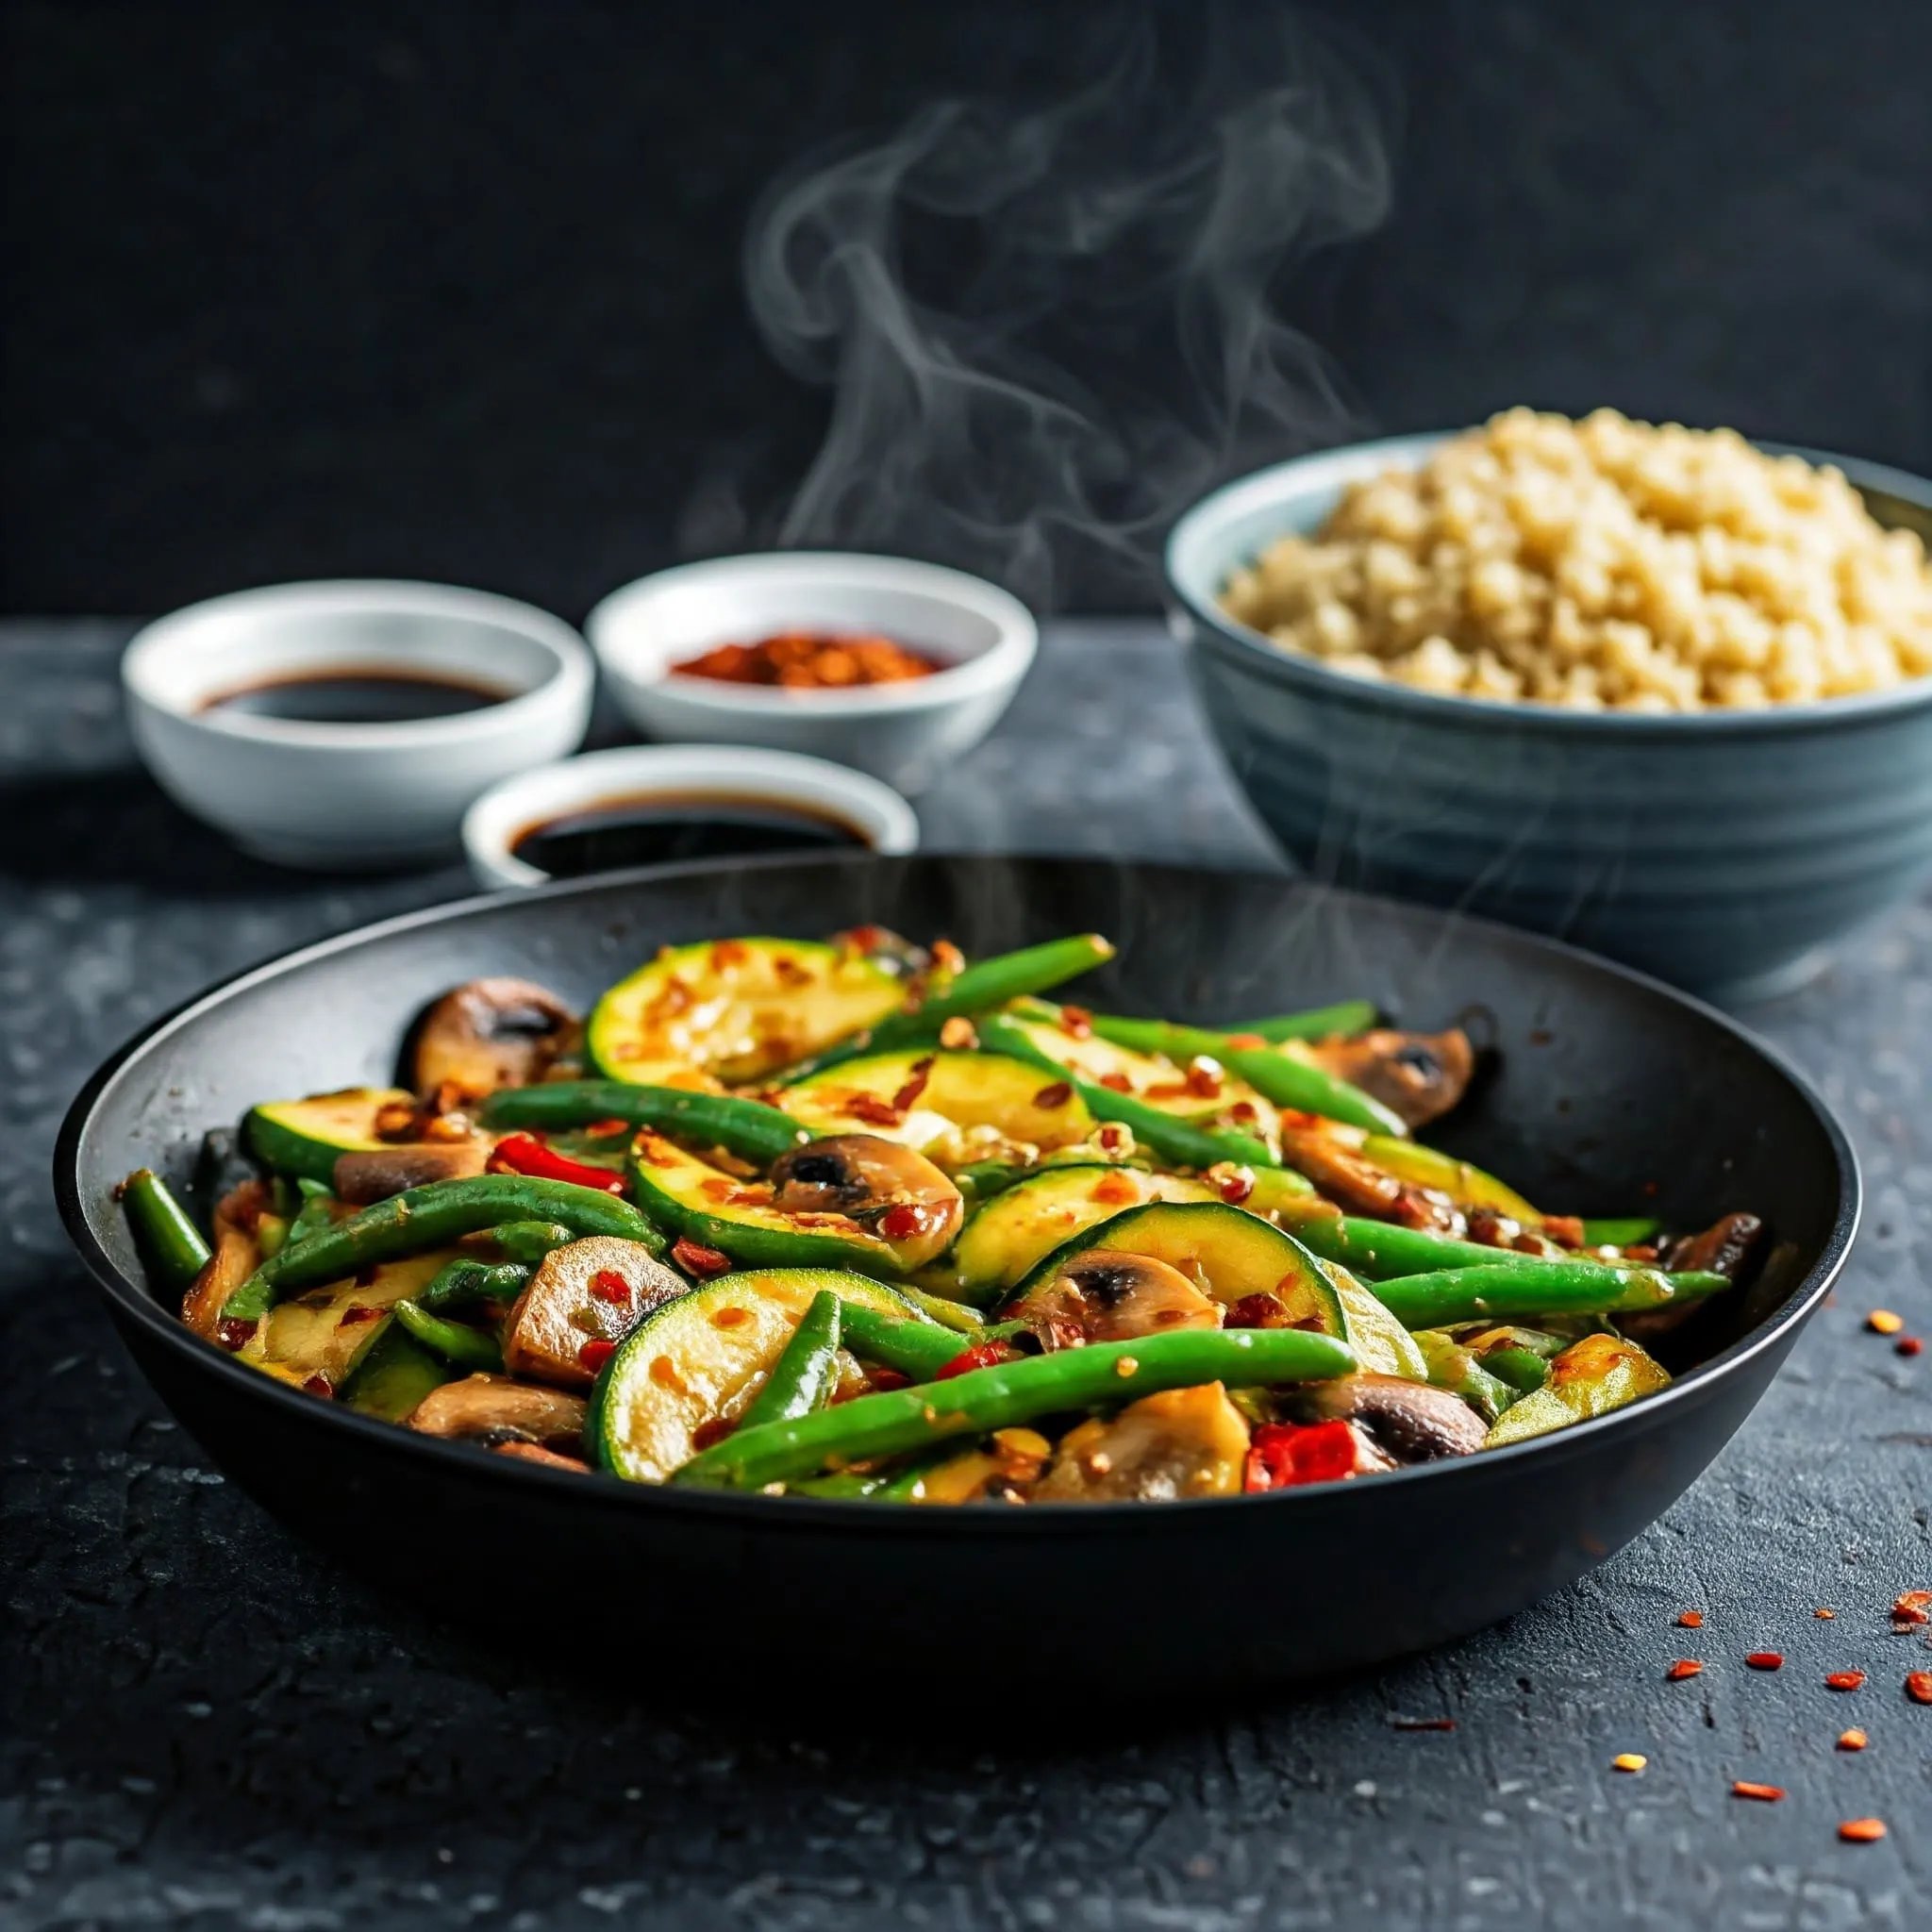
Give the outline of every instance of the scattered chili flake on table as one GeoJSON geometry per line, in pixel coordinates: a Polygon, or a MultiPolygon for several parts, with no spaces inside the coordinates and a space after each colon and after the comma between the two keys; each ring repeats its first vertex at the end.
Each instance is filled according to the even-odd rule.
{"type": "Polygon", "coordinates": [[[1923,1352],[1924,1343],[1920,1337],[1912,1336],[1902,1336],[1894,1344],[1895,1353],[1902,1357],[1911,1357],[1917,1356],[1923,1352]]]}
{"type": "Polygon", "coordinates": [[[1749,1667],[1762,1671],[1774,1671],[1781,1669],[1784,1659],[1781,1654],[1770,1651],[1749,1653],[1744,1659],[1749,1667]]]}
{"type": "Polygon", "coordinates": [[[1867,1325],[1872,1331],[1884,1335],[1895,1335],[1904,1327],[1903,1318],[1895,1312],[1885,1309],[1874,1309],[1867,1315],[1867,1325]]]}
{"type": "Polygon", "coordinates": [[[1689,1628],[1699,1628],[1703,1626],[1704,1617],[1700,1611],[1688,1610],[1679,1614],[1675,1620],[1679,1626],[1689,1628]]]}
{"type": "Polygon", "coordinates": [[[1834,1609],[1826,1607],[1818,1607],[1813,1613],[1815,1618],[1821,1620],[1834,1620],[1836,1613],[1834,1609]]]}
{"type": "Polygon", "coordinates": [[[1850,1820],[1840,1824],[1838,1834],[1840,1840],[1849,1842],[1874,1842],[1885,1838],[1888,1829],[1882,1820],[1874,1817],[1850,1820]]]}
{"type": "Polygon", "coordinates": [[[1921,1671],[1908,1674],[1905,1681],[1906,1692],[1913,1701],[1923,1705],[1932,1705],[1932,1672],[1921,1671]]]}
{"type": "Polygon", "coordinates": [[[1399,1718],[1391,1720],[1391,1727],[1400,1731],[1427,1732],[1441,1732],[1453,1731],[1456,1727],[1456,1721],[1449,1718],[1407,1719],[1399,1718]]]}
{"type": "Polygon", "coordinates": [[[1674,1681],[1689,1678],[1701,1674],[1704,1668],[1702,1661],[1681,1657],[1671,1664],[1666,1673],[1667,1679],[1674,1681]]]}
{"type": "Polygon", "coordinates": [[[928,676],[944,668],[940,662],[884,635],[802,631],[776,633],[751,644],[727,643],[672,664],[674,674],[751,685],[810,689],[834,689],[904,681],[928,676]]]}
{"type": "Polygon", "coordinates": [[[1783,1789],[1766,1784],[1739,1780],[1733,1782],[1732,1790],[1734,1796],[1766,1803],[1782,1801],[1787,1794],[1783,1789]]]}
{"type": "Polygon", "coordinates": [[[1828,1674],[1824,1680],[1827,1687],[1840,1691],[1857,1690],[1866,1680],[1866,1673],[1855,1669],[1828,1674]]]}
{"type": "Polygon", "coordinates": [[[1914,1609],[1924,1609],[1932,1604],[1932,1591],[1913,1590],[1903,1592],[1894,1600],[1893,1614],[1914,1609]]]}
{"type": "Polygon", "coordinates": [[[1612,1768],[1618,1772],[1634,1774],[1642,1772],[1647,1767],[1647,1757],[1641,1754],[1624,1753],[1612,1759],[1612,1768]]]}
{"type": "Polygon", "coordinates": [[[1867,1735],[1862,1729],[1853,1727],[1841,1732],[1837,1740],[1837,1748],[1841,1751],[1852,1752],[1863,1750],[1869,1742],[1867,1735]]]}

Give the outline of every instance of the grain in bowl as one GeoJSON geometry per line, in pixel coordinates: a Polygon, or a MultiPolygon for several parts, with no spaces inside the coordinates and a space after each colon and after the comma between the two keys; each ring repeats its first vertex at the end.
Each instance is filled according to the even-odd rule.
{"type": "Polygon", "coordinates": [[[1423,465],[1354,484],[1314,536],[1286,535],[1229,576],[1220,598],[1228,614],[1284,648],[1348,673],[1441,693],[1595,710],[1668,713],[1806,703],[1884,689],[1932,673],[1932,569],[1914,531],[1883,528],[1838,469],[1760,453],[1734,431],[1648,425],[1603,409],[1579,422],[1517,408],[1438,447],[1423,465]]]}

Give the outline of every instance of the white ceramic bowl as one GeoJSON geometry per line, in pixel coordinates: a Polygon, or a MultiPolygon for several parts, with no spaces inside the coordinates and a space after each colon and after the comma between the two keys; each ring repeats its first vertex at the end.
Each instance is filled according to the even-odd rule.
{"type": "Polygon", "coordinates": [[[847,824],[874,852],[888,855],[912,853],[920,841],[917,817],[904,799],[877,779],[826,760],[785,752],[729,745],[621,747],[573,758],[506,779],[475,801],[463,819],[462,839],[473,874],[487,889],[547,884],[549,874],[513,854],[514,844],[533,826],[616,800],[645,794],[670,794],[695,799],[763,800],[834,817],[847,824]]]}
{"type": "Polygon", "coordinates": [[[917,793],[987,735],[1010,702],[1037,650],[1037,625],[1024,604],[993,585],[957,571],[906,559],[846,553],[780,552],[708,560],[658,573],[616,591],[592,610],[585,627],[619,705],[644,734],[668,741],[734,741],[817,755],[874,774],[904,793],[917,793]],[[948,668],[923,679],[841,691],[774,690],[671,675],[672,664],[725,642],[755,642],[776,632],[800,628],[882,633],[943,661],[948,668]]]}
{"type": "Polygon", "coordinates": [[[255,854],[282,864],[319,869],[377,869],[454,855],[465,808],[503,776],[565,756],[582,741],[595,687],[592,661],[578,634],[551,615],[508,598],[411,581],[337,581],[277,586],[224,596],[179,610],[139,632],[123,659],[123,680],[135,743],[158,782],[176,802],[255,854]],[[203,708],[218,692],[309,671],[415,672],[473,679],[510,693],[502,703],[421,721],[328,724],[203,708]]]}

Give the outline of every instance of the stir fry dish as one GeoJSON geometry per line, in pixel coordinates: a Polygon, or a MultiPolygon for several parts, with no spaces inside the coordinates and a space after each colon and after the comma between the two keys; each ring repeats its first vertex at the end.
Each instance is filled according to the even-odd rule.
{"type": "Polygon", "coordinates": [[[550,1468],[641,1482],[903,1504],[1065,1504],[1219,1497],[1357,1477],[1523,1441],[1648,1395],[1671,1380],[1647,1347],[1744,1277],[1763,1242],[1757,1217],[1734,1211],[1700,1233],[1542,1212],[1505,1181],[1418,1138],[1463,1099],[1478,1059],[1463,1031],[1399,1032],[1359,1000],[1218,1029],[1099,1012],[1045,997],[1113,954],[1094,934],[978,960],[866,926],[822,941],[747,936],[667,948],[579,1015],[538,984],[487,977],[450,991],[416,1023],[406,1050],[408,1086],[267,1100],[207,1141],[195,1189],[210,1208],[206,1231],[151,1170],[128,1176],[121,1195],[151,1277],[195,1332],[267,1376],[368,1416],[550,1468]]]}

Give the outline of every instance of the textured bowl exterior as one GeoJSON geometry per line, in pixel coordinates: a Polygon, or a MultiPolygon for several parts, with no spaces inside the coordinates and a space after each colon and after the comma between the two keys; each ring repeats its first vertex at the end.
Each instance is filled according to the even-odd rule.
{"type": "MultiPolygon", "coordinates": [[[[1868,697],[1770,711],[1646,719],[1474,702],[1366,682],[1285,653],[1221,614],[1213,597],[1229,572],[1284,532],[1318,527],[1348,481],[1422,461],[1441,437],[1394,439],[1283,465],[1218,492],[1182,521],[1168,555],[1173,610],[1206,714],[1239,783],[1294,861],[1315,878],[1481,914],[1577,942],[1690,987],[1741,995],[1804,976],[1828,942],[1907,898],[1932,871],[1932,681],[1868,697]]],[[[1907,507],[1932,508],[1932,483],[1852,459],[1829,457],[1857,483],[1907,507]]]]}

